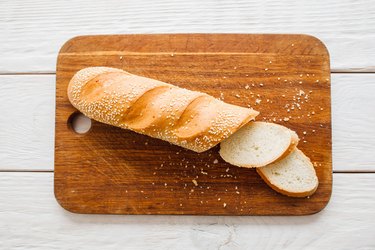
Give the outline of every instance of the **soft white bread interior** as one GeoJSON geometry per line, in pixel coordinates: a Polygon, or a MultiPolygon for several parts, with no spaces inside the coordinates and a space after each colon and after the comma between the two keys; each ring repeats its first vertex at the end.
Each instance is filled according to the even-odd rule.
{"type": "Polygon", "coordinates": [[[222,158],[230,164],[242,167],[260,167],[265,166],[288,155],[295,147],[298,143],[299,140],[297,134],[293,131],[283,126],[274,123],[260,122],[250,122],[244,126],[220,144],[220,154],[222,158]]]}
{"type": "Polygon", "coordinates": [[[225,103],[211,96],[204,93],[185,89],[153,79],[131,74],[120,69],[104,67],[90,67],[78,71],[71,80],[68,87],[68,97],[73,106],[90,118],[108,124],[135,131],[152,137],[161,139],[197,152],[203,152],[213,147],[228,137],[257,116],[259,112],[251,109],[225,103]]]}
{"type": "Polygon", "coordinates": [[[288,196],[297,197],[304,197],[312,195],[316,190],[318,186],[318,179],[313,165],[310,160],[302,151],[297,148],[295,148],[291,153],[284,158],[268,165],[267,166],[255,169],[262,178],[271,188],[280,193],[288,196]]]}

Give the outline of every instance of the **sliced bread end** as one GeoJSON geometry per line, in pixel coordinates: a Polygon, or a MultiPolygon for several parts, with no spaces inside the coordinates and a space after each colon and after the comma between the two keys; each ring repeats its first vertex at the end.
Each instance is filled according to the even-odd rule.
{"type": "Polygon", "coordinates": [[[267,165],[288,155],[296,146],[299,140],[296,133],[285,127],[274,123],[260,122],[250,122],[220,144],[220,155],[225,161],[233,165],[250,168],[255,167],[262,167],[267,165]]]}
{"type": "Polygon", "coordinates": [[[293,197],[306,197],[312,195],[316,190],[319,184],[314,167],[309,158],[302,153],[297,147],[291,153],[284,158],[261,168],[257,168],[257,172],[270,187],[276,191],[282,194],[293,197]]]}

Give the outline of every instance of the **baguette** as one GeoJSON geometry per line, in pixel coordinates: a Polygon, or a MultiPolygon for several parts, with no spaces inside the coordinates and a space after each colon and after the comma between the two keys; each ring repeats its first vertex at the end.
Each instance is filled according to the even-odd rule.
{"type": "Polygon", "coordinates": [[[68,97],[73,106],[90,118],[111,125],[164,140],[176,145],[198,152],[203,152],[213,147],[228,137],[257,116],[259,112],[251,109],[225,103],[211,96],[201,92],[187,90],[173,85],[156,80],[131,74],[120,69],[104,67],[89,67],[81,70],[74,75],[68,86],[68,97]]]}

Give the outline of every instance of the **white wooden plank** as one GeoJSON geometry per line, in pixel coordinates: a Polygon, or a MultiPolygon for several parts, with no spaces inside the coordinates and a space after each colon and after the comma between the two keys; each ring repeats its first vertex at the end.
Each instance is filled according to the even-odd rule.
{"type": "Polygon", "coordinates": [[[259,1],[255,0],[232,0],[184,1],[165,0],[157,1],[147,0],[143,1],[133,0],[121,1],[113,0],[101,1],[97,0],[61,1],[39,0],[31,1],[15,0],[0,1],[0,54],[3,58],[0,62],[0,72],[53,72],[55,68],[55,60],[58,51],[65,41],[74,36],[88,34],[162,33],[296,33],[304,33],[316,36],[326,43],[332,57],[332,68],[337,71],[346,71],[354,68],[358,71],[374,71],[375,61],[375,12],[375,5],[366,0],[321,0],[317,1],[301,0],[284,1],[272,0],[259,1]]]}
{"type": "Polygon", "coordinates": [[[375,146],[375,78],[375,74],[334,74],[332,78],[332,87],[331,91],[332,105],[332,125],[333,147],[333,162],[334,170],[339,171],[375,171],[375,156],[374,152],[375,146]]]}
{"type": "Polygon", "coordinates": [[[53,194],[53,173],[0,173],[0,240],[2,249],[105,249],[259,249],[375,249],[374,231],[375,223],[375,189],[373,184],[375,180],[375,174],[334,174],[334,186],[332,199],[326,208],[321,212],[312,216],[289,217],[255,217],[183,216],[135,216],[85,215],[73,214],[62,209],[57,203],[53,194]]]}
{"type": "MultiPolygon", "coordinates": [[[[0,98],[1,102],[0,109],[0,153],[0,170],[53,170],[54,125],[55,79],[54,75],[20,75],[18,76],[0,76],[0,98]]],[[[373,96],[375,92],[375,74],[332,74],[332,112],[333,134],[333,167],[335,171],[375,171],[375,155],[372,151],[375,147],[375,100],[373,96]]]]}
{"type": "Polygon", "coordinates": [[[54,125],[55,103],[55,75],[44,76],[26,75],[18,76],[0,76],[0,157],[0,170],[52,170],[54,165],[54,125]]]}

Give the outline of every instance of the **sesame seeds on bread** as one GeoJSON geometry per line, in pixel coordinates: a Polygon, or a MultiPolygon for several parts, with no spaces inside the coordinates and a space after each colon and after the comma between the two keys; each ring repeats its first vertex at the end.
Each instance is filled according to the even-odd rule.
{"type": "Polygon", "coordinates": [[[231,135],[258,115],[257,111],[251,109],[225,103],[207,94],[180,88],[176,86],[153,79],[131,74],[120,69],[104,67],[91,67],[83,69],[76,73],[69,83],[68,92],[68,97],[73,106],[90,118],[108,124],[127,129],[172,143],[197,152],[203,152],[213,147],[231,135]]]}

